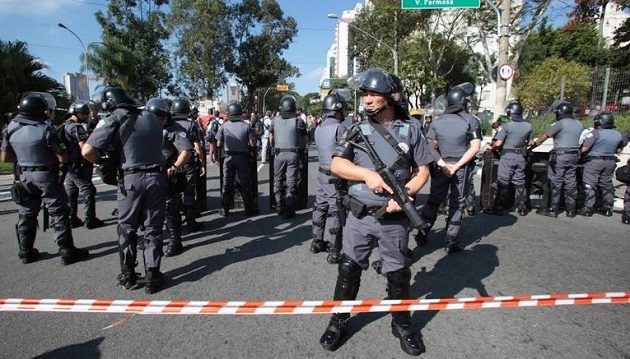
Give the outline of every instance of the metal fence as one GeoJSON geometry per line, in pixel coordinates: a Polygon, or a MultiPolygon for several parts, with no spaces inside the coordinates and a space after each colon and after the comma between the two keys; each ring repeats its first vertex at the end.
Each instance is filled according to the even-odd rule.
{"type": "Polygon", "coordinates": [[[630,70],[626,69],[618,69],[601,67],[593,70],[592,85],[590,96],[590,101],[589,105],[590,109],[601,110],[618,113],[630,111],[630,70]]]}

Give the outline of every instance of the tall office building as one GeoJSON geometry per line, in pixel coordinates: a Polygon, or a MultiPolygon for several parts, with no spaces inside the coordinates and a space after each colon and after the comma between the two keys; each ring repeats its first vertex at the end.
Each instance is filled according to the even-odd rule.
{"type": "Polygon", "coordinates": [[[88,101],[90,100],[87,78],[85,74],[79,73],[64,73],[63,78],[64,83],[66,92],[72,96],[77,100],[88,101]]]}

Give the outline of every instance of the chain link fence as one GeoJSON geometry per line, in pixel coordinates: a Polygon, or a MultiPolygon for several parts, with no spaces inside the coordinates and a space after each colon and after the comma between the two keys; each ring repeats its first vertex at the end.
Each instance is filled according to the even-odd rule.
{"type": "Polygon", "coordinates": [[[617,69],[600,67],[593,70],[592,86],[590,96],[590,101],[588,105],[588,109],[602,110],[607,112],[620,113],[626,113],[630,112],[630,71],[627,69],[617,69]]]}

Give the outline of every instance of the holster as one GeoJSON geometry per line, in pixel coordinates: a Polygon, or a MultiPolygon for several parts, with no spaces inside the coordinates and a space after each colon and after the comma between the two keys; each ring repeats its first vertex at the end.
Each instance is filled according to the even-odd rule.
{"type": "Polygon", "coordinates": [[[185,172],[177,172],[172,175],[172,176],[168,178],[168,193],[171,194],[175,194],[184,192],[186,185],[187,181],[186,180],[186,176],[185,172]]]}
{"type": "Polygon", "coordinates": [[[552,150],[549,154],[549,165],[555,167],[555,166],[557,162],[557,154],[556,152],[552,150]]]}
{"type": "Polygon", "coordinates": [[[26,186],[23,183],[19,181],[15,181],[12,187],[11,188],[11,195],[13,200],[16,204],[20,205],[27,202],[30,198],[30,192],[26,186]]]}
{"type": "Polygon", "coordinates": [[[345,196],[343,201],[344,207],[349,209],[357,219],[361,219],[367,215],[368,209],[366,204],[351,196],[345,196]]]}

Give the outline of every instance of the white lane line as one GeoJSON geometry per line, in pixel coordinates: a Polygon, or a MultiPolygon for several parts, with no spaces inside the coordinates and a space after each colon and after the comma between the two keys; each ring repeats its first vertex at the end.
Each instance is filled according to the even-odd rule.
{"type": "Polygon", "coordinates": [[[261,172],[260,171],[265,165],[266,164],[262,163],[258,166],[257,171],[257,172],[261,172]]]}

